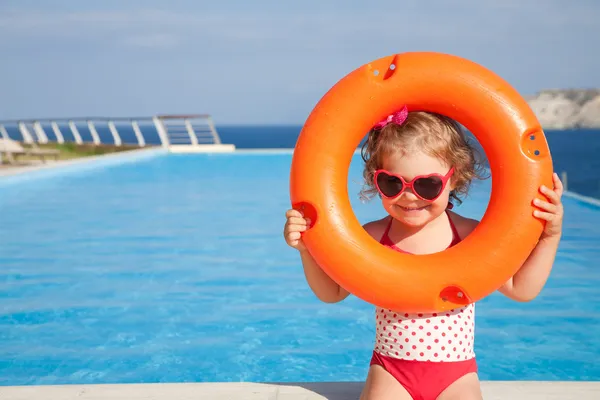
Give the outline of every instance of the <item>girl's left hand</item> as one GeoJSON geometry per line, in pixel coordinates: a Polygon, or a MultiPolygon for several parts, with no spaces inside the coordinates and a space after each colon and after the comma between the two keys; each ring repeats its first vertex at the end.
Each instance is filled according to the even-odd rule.
{"type": "Polygon", "coordinates": [[[543,185],[540,188],[540,192],[546,196],[551,201],[549,202],[538,199],[534,199],[533,204],[540,209],[538,210],[534,210],[533,215],[536,217],[546,221],[545,227],[540,239],[556,238],[560,238],[562,232],[563,210],[563,206],[561,202],[561,198],[563,193],[563,186],[557,174],[553,173],[553,180],[554,188],[553,190],[543,185]]]}

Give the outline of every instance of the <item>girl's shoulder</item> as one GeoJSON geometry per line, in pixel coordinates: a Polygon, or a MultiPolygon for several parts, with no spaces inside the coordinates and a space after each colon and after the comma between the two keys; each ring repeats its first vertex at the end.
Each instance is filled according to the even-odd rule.
{"type": "Polygon", "coordinates": [[[368,234],[376,240],[380,241],[390,221],[391,216],[387,216],[380,219],[369,222],[363,225],[363,227],[368,234]]]}
{"type": "Polygon", "coordinates": [[[465,217],[452,211],[448,211],[448,215],[455,227],[457,232],[461,239],[463,239],[467,236],[476,228],[480,221],[465,217]]]}

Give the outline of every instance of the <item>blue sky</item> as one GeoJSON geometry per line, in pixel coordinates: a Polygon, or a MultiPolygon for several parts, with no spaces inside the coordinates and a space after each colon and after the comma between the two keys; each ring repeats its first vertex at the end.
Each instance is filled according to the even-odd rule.
{"type": "Polygon", "coordinates": [[[0,119],[54,117],[151,115],[158,113],[211,113],[217,124],[301,124],[322,95],[343,76],[357,67],[379,57],[406,51],[439,51],[466,57],[497,72],[525,95],[546,88],[575,88],[600,87],[600,53],[596,50],[600,31],[600,0],[411,0],[399,1],[313,0],[285,1],[281,0],[157,1],[152,0],[54,1],[3,0],[0,6],[0,119]]]}

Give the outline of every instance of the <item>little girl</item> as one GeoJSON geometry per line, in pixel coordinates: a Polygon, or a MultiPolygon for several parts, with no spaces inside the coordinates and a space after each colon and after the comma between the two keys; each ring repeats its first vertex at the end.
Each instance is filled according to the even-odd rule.
{"type": "MultiPolygon", "coordinates": [[[[474,230],[478,222],[451,211],[453,204],[466,194],[471,181],[480,176],[474,150],[456,122],[444,116],[427,112],[409,112],[405,107],[372,128],[363,147],[365,187],[361,194],[368,198],[377,193],[388,216],[364,225],[364,229],[383,245],[400,252],[423,254],[439,252],[457,244],[474,230]]],[[[482,399],[474,351],[474,304],[450,312],[413,314],[376,307],[376,339],[368,375],[361,400],[384,400],[419,399],[423,400],[482,399]]],[[[515,301],[530,301],[540,293],[550,273],[561,237],[563,210],[561,199],[563,188],[557,175],[553,174],[553,189],[542,186],[539,190],[550,202],[531,199],[537,208],[532,215],[545,221],[545,227],[534,250],[515,275],[498,290],[515,301]]],[[[311,224],[298,210],[287,210],[284,237],[289,246],[299,250],[308,284],[320,300],[331,303],[345,299],[350,294],[323,272],[302,243],[301,234],[311,224]]]]}

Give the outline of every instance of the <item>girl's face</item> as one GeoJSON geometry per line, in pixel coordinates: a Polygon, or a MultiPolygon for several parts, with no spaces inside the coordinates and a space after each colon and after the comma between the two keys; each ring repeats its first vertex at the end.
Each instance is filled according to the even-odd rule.
{"type": "Polygon", "coordinates": [[[381,196],[383,205],[387,212],[397,220],[406,225],[414,227],[424,226],[439,216],[446,210],[449,200],[450,192],[454,188],[451,177],[452,172],[451,167],[445,164],[439,159],[419,151],[412,151],[405,154],[397,152],[387,155],[383,161],[382,169],[390,174],[380,172],[378,179],[380,191],[387,189],[388,195],[392,193],[392,197],[381,196]],[[400,184],[400,177],[406,182],[411,182],[414,177],[432,176],[412,183],[416,185],[412,188],[400,184]],[[400,195],[393,197],[400,187],[404,188],[400,195]]]}

